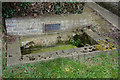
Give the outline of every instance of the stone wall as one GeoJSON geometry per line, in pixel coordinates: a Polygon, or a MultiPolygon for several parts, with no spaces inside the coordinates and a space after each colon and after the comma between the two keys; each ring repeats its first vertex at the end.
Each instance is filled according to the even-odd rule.
{"type": "MultiPolygon", "coordinates": [[[[52,24],[56,23],[60,23],[61,24],[60,29],[61,31],[71,29],[75,27],[78,27],[89,24],[96,24],[96,21],[99,20],[99,17],[94,14],[89,13],[90,10],[86,10],[88,9],[85,7],[82,14],[73,14],[62,16],[62,15],[46,16],[40,16],[36,18],[30,17],[13,18],[6,19],[6,21],[7,33],[13,35],[13,34],[16,35],[31,35],[40,34],[44,34],[43,29],[43,24],[52,23],[52,24]]],[[[111,4],[114,2],[108,3],[109,2],[104,2],[105,5],[107,5],[107,3],[111,5],[111,9],[111,11],[113,7],[114,9],[116,8],[116,12],[117,10],[117,3],[111,4]],[[114,6],[112,7],[113,4],[114,6]],[[116,4],[116,7],[114,7],[115,6],[116,4]]],[[[109,6],[108,8],[110,8],[109,6]]]]}
{"type": "MultiPolygon", "coordinates": [[[[20,43],[22,47],[23,46],[30,42],[34,42],[34,45],[49,46],[52,46],[56,44],[57,43],[59,42],[57,41],[63,41],[64,42],[69,40],[70,38],[71,37],[75,35],[75,32],[70,31],[66,31],[68,32],[65,32],[57,34],[41,35],[39,36],[40,35],[36,36],[38,35],[34,36],[30,36],[26,37],[25,35],[25,37],[21,37],[20,39],[20,43]]],[[[82,32],[77,33],[80,35],[82,35],[82,32]]]]}
{"type": "Polygon", "coordinates": [[[13,35],[28,35],[32,34],[30,35],[35,34],[33,35],[38,34],[44,34],[43,29],[43,24],[53,23],[52,24],[58,23],[62,24],[60,26],[60,31],[62,31],[70,29],[81,26],[89,24],[86,22],[86,20],[85,15],[79,14],[72,14],[68,16],[57,16],[59,15],[54,16],[42,17],[34,18],[30,17],[18,18],[14,18],[6,19],[6,21],[7,33],[13,35]]]}

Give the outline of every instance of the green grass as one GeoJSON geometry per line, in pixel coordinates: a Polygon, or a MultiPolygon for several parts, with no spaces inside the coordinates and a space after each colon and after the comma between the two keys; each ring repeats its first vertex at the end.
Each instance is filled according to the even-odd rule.
{"type": "Polygon", "coordinates": [[[118,54],[117,50],[114,54],[110,55],[108,55],[105,53],[95,56],[96,57],[80,60],[82,59],[76,60],[72,60],[68,58],[62,59],[60,58],[58,59],[45,62],[38,62],[34,64],[29,64],[13,66],[9,67],[8,69],[3,71],[3,78],[22,78],[20,77],[29,78],[39,78],[37,77],[42,78],[118,78],[118,54]]]}
{"type": "MultiPolygon", "coordinates": [[[[68,44],[70,45],[64,45],[52,47],[47,47],[49,48],[44,47],[40,49],[34,50],[31,51],[31,54],[38,53],[47,52],[56,51],[68,49],[74,48],[78,48],[76,46],[72,45],[68,44]]],[[[25,50],[22,54],[26,54],[25,50]]],[[[28,51],[27,49],[28,53],[30,52],[28,51]]]]}

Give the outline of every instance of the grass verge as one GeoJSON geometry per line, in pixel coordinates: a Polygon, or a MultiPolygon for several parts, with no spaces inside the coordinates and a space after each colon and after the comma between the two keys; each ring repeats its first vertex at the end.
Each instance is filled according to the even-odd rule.
{"type": "Polygon", "coordinates": [[[35,77],[40,78],[118,78],[118,51],[115,52],[115,53],[111,55],[107,55],[107,53],[101,53],[100,55],[94,56],[96,57],[81,60],[81,59],[76,60],[72,60],[68,58],[63,59],[61,58],[55,60],[51,60],[46,62],[38,62],[34,64],[27,64],[23,65],[11,66],[7,69],[3,71],[3,78],[22,78],[20,77],[29,78],[37,78],[35,77]]]}

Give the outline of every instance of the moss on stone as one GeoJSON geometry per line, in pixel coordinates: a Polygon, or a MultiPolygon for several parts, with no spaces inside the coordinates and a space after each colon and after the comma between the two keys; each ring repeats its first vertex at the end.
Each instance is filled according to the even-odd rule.
{"type": "MultiPolygon", "coordinates": [[[[70,45],[63,45],[59,46],[49,47],[42,47],[42,49],[40,45],[40,49],[34,50],[30,50],[32,51],[28,50],[23,51],[23,53],[22,54],[24,55],[28,53],[25,53],[25,51],[30,51],[29,54],[39,53],[48,52],[56,51],[68,49],[74,48],[78,48],[76,46],[70,45]]],[[[37,47],[38,49],[38,46],[37,47]]]]}
{"type": "Polygon", "coordinates": [[[56,51],[68,49],[74,48],[78,48],[76,46],[70,45],[61,45],[63,46],[58,46],[45,48],[42,48],[38,50],[34,51],[32,51],[32,53],[36,53],[47,52],[56,51]]]}
{"type": "Polygon", "coordinates": [[[111,49],[116,49],[113,44],[106,41],[100,40],[96,41],[100,44],[94,45],[94,46],[96,50],[100,50],[107,51],[111,49]]]}

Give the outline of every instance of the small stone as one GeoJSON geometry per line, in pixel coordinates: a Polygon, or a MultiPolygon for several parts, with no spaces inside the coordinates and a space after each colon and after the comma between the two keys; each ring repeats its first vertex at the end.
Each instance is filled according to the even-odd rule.
{"type": "Polygon", "coordinates": [[[84,45],[87,46],[91,46],[88,44],[84,45]]]}
{"type": "Polygon", "coordinates": [[[51,8],[51,5],[49,5],[49,8],[51,8]]]}
{"type": "Polygon", "coordinates": [[[92,31],[90,28],[89,31],[92,31]]]}
{"type": "Polygon", "coordinates": [[[20,11],[20,9],[17,10],[20,11]]]}
{"type": "Polygon", "coordinates": [[[116,30],[114,29],[116,28],[111,28],[112,31],[116,30]]]}
{"type": "Polygon", "coordinates": [[[34,13],[34,17],[37,17],[38,16],[37,13],[34,13]]]}

